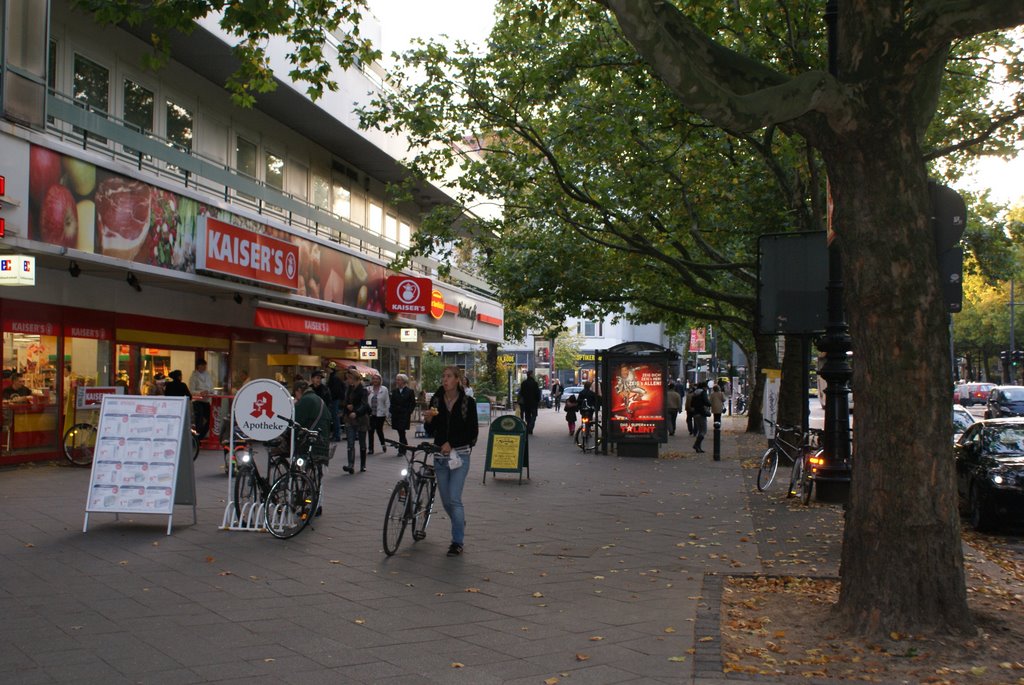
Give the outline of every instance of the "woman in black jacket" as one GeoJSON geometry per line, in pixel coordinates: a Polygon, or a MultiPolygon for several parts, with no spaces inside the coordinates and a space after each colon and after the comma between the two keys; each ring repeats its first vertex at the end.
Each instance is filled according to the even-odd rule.
{"type": "Polygon", "coordinates": [[[440,446],[441,454],[435,455],[434,464],[438,486],[443,506],[451,521],[452,541],[447,556],[458,556],[463,552],[465,520],[462,493],[468,471],[472,447],[476,442],[479,430],[475,402],[465,394],[462,384],[463,371],[457,367],[449,366],[443,370],[442,385],[434,394],[424,418],[425,429],[433,435],[435,445],[440,446]]]}

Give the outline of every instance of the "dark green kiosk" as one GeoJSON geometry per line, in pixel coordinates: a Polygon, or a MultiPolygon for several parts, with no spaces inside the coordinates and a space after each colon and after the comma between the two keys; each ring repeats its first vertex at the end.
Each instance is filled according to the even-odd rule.
{"type": "Polygon", "coordinates": [[[488,470],[495,475],[499,472],[512,473],[518,472],[520,485],[522,482],[522,473],[525,466],[529,480],[529,458],[527,429],[525,423],[513,414],[496,417],[490,424],[483,480],[485,485],[488,470]]]}

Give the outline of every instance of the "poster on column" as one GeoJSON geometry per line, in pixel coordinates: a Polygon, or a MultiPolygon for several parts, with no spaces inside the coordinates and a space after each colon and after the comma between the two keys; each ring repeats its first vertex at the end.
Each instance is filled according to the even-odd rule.
{"type": "Polygon", "coordinates": [[[172,515],[174,504],[195,504],[195,484],[190,440],[185,438],[190,429],[187,397],[133,396],[110,394],[103,396],[86,506],[86,526],[89,513],[135,513],[172,515]]]}
{"type": "Polygon", "coordinates": [[[762,413],[763,427],[766,437],[770,440],[774,438],[778,412],[778,403],[781,386],[781,369],[763,369],[762,372],[765,376],[762,413]]]}

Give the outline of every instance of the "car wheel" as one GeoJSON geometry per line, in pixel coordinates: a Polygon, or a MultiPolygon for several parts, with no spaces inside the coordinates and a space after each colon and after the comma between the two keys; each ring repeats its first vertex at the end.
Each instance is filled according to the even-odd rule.
{"type": "Polygon", "coordinates": [[[984,532],[995,528],[996,518],[992,506],[984,500],[979,487],[975,484],[971,490],[969,512],[970,510],[970,521],[973,528],[979,532],[984,532]]]}

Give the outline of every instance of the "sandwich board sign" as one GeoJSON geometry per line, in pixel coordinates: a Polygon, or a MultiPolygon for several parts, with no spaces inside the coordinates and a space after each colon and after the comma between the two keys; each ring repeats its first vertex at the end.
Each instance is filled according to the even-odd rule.
{"type": "Polygon", "coordinates": [[[171,534],[174,505],[192,505],[194,524],[197,519],[191,432],[191,408],[187,397],[103,395],[82,532],[88,532],[89,513],[138,514],[155,514],[168,516],[167,535],[171,534]]]}

